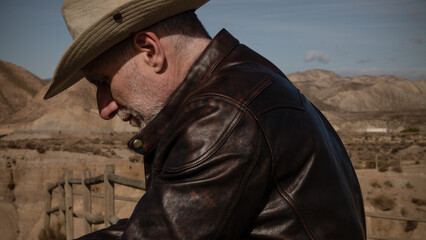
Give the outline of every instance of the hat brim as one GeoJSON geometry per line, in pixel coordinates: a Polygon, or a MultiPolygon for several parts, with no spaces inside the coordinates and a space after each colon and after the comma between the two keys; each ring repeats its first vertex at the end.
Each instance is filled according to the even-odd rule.
{"type": "Polygon", "coordinates": [[[81,69],[91,61],[116,44],[135,33],[167,18],[189,10],[195,10],[205,4],[209,0],[162,0],[148,1],[134,0],[125,4],[103,16],[89,27],[85,31],[78,35],[67,49],[61,58],[56,68],[51,84],[43,99],[48,99],[65,90],[77,82],[83,77],[81,69]],[[113,17],[117,14],[121,14],[121,18],[113,17]]]}

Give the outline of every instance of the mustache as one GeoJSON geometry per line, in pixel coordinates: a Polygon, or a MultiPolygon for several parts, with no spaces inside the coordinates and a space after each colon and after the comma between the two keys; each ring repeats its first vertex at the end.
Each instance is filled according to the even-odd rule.
{"type": "Polygon", "coordinates": [[[129,122],[129,124],[135,127],[141,128],[144,124],[144,119],[143,115],[132,109],[124,108],[120,108],[117,113],[117,115],[121,120],[125,122],[129,122]]]}

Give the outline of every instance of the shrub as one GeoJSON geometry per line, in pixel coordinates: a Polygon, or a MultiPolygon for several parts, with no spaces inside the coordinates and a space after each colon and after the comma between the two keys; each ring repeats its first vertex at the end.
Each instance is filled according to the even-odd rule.
{"type": "Polygon", "coordinates": [[[61,147],[59,146],[55,146],[51,147],[51,150],[54,151],[60,151],[61,149],[61,147]]]}
{"type": "Polygon", "coordinates": [[[409,232],[415,230],[417,228],[418,224],[416,221],[407,221],[405,225],[405,229],[404,227],[405,232],[409,232]]]}
{"type": "Polygon", "coordinates": [[[389,181],[385,181],[384,184],[386,187],[391,187],[389,188],[393,187],[393,184],[389,181]]]}
{"type": "Polygon", "coordinates": [[[106,157],[110,157],[110,154],[106,152],[102,152],[101,151],[100,156],[106,157]]]}
{"type": "Polygon", "coordinates": [[[33,149],[31,150],[36,149],[36,147],[37,147],[35,143],[29,142],[27,142],[25,146],[27,149],[33,149]]]}
{"type": "Polygon", "coordinates": [[[376,163],[373,161],[367,161],[365,164],[365,168],[368,169],[374,169],[376,167],[376,163]]]}
{"type": "Polygon", "coordinates": [[[400,150],[397,146],[395,149],[394,147],[391,151],[391,154],[395,154],[400,150]]]}
{"type": "Polygon", "coordinates": [[[370,186],[372,186],[374,188],[381,188],[381,186],[378,182],[377,180],[373,180],[370,182],[370,186]]]}
{"type": "Polygon", "coordinates": [[[41,154],[45,153],[47,151],[43,148],[45,147],[39,146],[37,147],[37,151],[41,154]]]}
{"type": "Polygon", "coordinates": [[[109,153],[113,156],[114,156],[116,155],[115,151],[111,149],[110,151],[109,149],[109,153]]]}
{"type": "Polygon", "coordinates": [[[10,141],[8,144],[8,148],[16,149],[20,149],[21,147],[14,141],[10,141]]]}
{"type": "Polygon", "coordinates": [[[395,172],[400,173],[402,172],[402,168],[399,166],[394,166],[390,169],[395,172]]]}
{"type": "Polygon", "coordinates": [[[382,166],[380,166],[378,170],[380,172],[384,172],[388,171],[388,166],[386,165],[382,166]]]}
{"type": "Polygon", "coordinates": [[[102,153],[103,152],[99,149],[94,149],[92,153],[94,154],[92,155],[101,155],[102,153]]]}
{"type": "Polygon", "coordinates": [[[383,211],[387,211],[391,210],[395,207],[395,203],[394,200],[385,195],[381,194],[371,199],[370,202],[374,207],[378,208],[383,211]]]}
{"type": "Polygon", "coordinates": [[[402,133],[406,133],[419,132],[419,129],[414,127],[411,127],[404,129],[400,132],[402,133]]]}
{"type": "Polygon", "coordinates": [[[409,189],[411,189],[415,187],[409,182],[408,181],[405,185],[406,188],[409,189]]]}
{"type": "Polygon", "coordinates": [[[417,198],[413,198],[412,201],[412,203],[416,204],[418,206],[425,206],[426,204],[426,200],[417,198]]]}

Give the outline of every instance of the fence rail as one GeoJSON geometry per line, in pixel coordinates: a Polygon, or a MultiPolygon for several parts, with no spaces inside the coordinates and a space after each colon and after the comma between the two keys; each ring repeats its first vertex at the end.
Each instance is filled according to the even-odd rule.
{"type": "Polygon", "coordinates": [[[384,214],[378,213],[376,213],[366,212],[366,216],[369,217],[378,218],[394,220],[405,221],[423,222],[426,222],[426,218],[412,218],[400,216],[392,216],[384,214]]]}
{"type": "MultiPolygon", "coordinates": [[[[385,214],[379,213],[365,212],[366,217],[384,219],[400,221],[405,221],[422,222],[426,222],[426,218],[411,218],[400,216],[393,216],[385,214]]],[[[419,239],[413,239],[401,237],[386,236],[382,236],[371,234],[367,235],[367,239],[382,240],[421,240],[419,239]]]]}
{"type": "MultiPolygon", "coordinates": [[[[72,178],[72,171],[66,171],[64,176],[54,183],[46,183],[46,192],[44,222],[44,226],[47,227],[50,225],[50,218],[51,214],[57,214],[60,219],[64,219],[65,223],[66,240],[72,240],[74,236],[74,218],[80,218],[84,220],[83,234],[87,234],[92,232],[92,225],[97,224],[105,224],[106,227],[117,222],[119,219],[115,214],[115,208],[114,201],[118,200],[134,202],[138,202],[139,198],[115,195],[114,192],[114,183],[141,190],[146,190],[145,181],[137,179],[128,178],[114,174],[115,165],[105,165],[104,174],[93,177],[90,177],[90,171],[83,172],[82,178],[72,178]],[[92,202],[92,198],[104,198],[104,215],[93,215],[91,211],[92,202]],[[83,213],[76,213],[73,209],[73,196],[82,196],[83,202],[83,213]],[[91,186],[104,182],[104,193],[91,192],[91,186]],[[52,207],[52,193],[56,188],[59,193],[59,205],[52,207]],[[82,185],[82,190],[73,190],[73,185],[82,185]]],[[[399,216],[392,216],[379,213],[365,212],[366,217],[402,221],[426,222],[426,218],[411,218],[399,216]]],[[[387,240],[411,240],[406,238],[400,238],[374,235],[369,234],[366,239],[387,240]]]]}
{"type": "Polygon", "coordinates": [[[115,214],[115,206],[114,201],[119,200],[137,202],[139,198],[115,195],[114,192],[114,184],[118,184],[141,190],[146,190],[145,181],[137,179],[128,178],[114,174],[115,165],[105,165],[104,174],[90,178],[90,171],[83,172],[82,178],[73,178],[73,171],[66,171],[64,176],[54,183],[47,183],[46,188],[44,223],[45,228],[50,225],[51,214],[57,214],[60,219],[65,219],[65,234],[67,240],[73,239],[74,235],[74,218],[80,218],[84,220],[83,234],[91,233],[93,224],[105,224],[106,227],[117,222],[119,219],[115,214]],[[93,215],[91,211],[92,198],[104,198],[104,215],[93,215]],[[74,212],[73,203],[73,196],[82,195],[83,203],[83,213],[78,213],[74,212]],[[91,192],[91,186],[104,182],[104,193],[91,192]],[[52,193],[56,188],[59,193],[59,205],[52,207],[52,193]],[[82,191],[73,190],[73,185],[82,185],[82,191]]]}

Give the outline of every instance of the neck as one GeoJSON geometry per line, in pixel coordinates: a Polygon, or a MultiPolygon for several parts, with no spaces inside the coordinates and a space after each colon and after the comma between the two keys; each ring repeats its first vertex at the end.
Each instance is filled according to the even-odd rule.
{"type": "Polygon", "coordinates": [[[176,46],[178,43],[179,47],[175,47],[171,48],[171,54],[169,54],[169,59],[168,63],[171,71],[170,70],[171,75],[170,76],[172,81],[176,81],[175,82],[176,87],[179,86],[186,77],[192,66],[199,56],[200,56],[211,40],[203,38],[187,38],[183,37],[185,38],[177,41],[179,42],[174,41],[176,46]]]}

